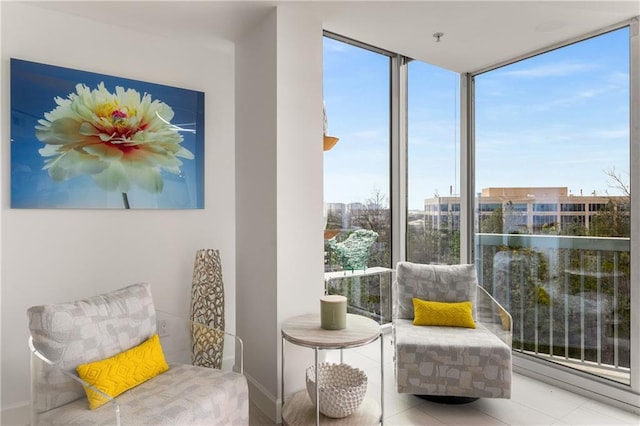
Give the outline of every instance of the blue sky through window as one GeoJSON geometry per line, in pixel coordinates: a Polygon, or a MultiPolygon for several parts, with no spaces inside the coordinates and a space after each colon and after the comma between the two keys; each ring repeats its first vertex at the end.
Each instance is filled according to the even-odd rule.
{"type": "MultiPolygon", "coordinates": [[[[611,186],[605,171],[613,169],[627,180],[629,171],[629,29],[624,28],[483,74],[476,77],[476,191],[493,186],[566,186],[573,195],[603,194],[622,195],[611,186]]],[[[365,202],[376,190],[389,197],[389,57],[326,38],[324,42],[324,92],[330,135],[339,137],[340,141],[332,151],[325,152],[325,202],[365,202]]],[[[415,60],[409,67],[409,209],[422,209],[424,198],[459,193],[459,75],[415,60]]]]}
{"type": "Polygon", "coordinates": [[[331,151],[324,152],[325,202],[365,202],[376,190],[388,197],[389,193],[389,84],[390,72],[389,57],[324,37],[324,97],[328,121],[328,134],[341,139],[331,151]]]}
{"type": "Polygon", "coordinates": [[[628,180],[629,166],[629,67],[628,29],[623,29],[568,46],[476,77],[476,163],[477,191],[490,186],[518,186],[567,186],[572,195],[606,194],[623,195],[612,187],[606,171],[613,169],[628,180]]]}

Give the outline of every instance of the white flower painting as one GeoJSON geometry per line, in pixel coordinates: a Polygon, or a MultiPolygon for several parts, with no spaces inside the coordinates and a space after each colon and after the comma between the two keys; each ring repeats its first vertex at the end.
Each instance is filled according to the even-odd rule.
{"type": "Polygon", "coordinates": [[[164,208],[202,208],[203,120],[203,93],[28,62],[12,59],[12,207],[44,207],[164,208]],[[72,90],[59,94],[58,83],[52,87],[52,74],[72,90]],[[42,73],[41,80],[35,79],[40,87],[33,88],[34,77],[42,73]],[[18,188],[13,185],[13,179],[24,181],[18,188]],[[34,123],[29,132],[28,122],[34,123]]]}

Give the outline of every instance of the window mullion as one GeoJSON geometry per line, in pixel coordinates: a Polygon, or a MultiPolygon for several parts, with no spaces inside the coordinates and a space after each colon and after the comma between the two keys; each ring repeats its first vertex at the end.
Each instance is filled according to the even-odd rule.
{"type": "Polygon", "coordinates": [[[469,74],[461,74],[460,79],[460,186],[460,259],[461,263],[474,263],[473,247],[474,241],[473,236],[474,228],[473,224],[475,180],[475,162],[474,113],[473,102],[474,96],[473,77],[469,74]]]}
{"type": "MultiPolygon", "coordinates": [[[[631,21],[630,29],[630,160],[631,228],[631,259],[637,259],[640,251],[640,193],[638,185],[633,185],[633,182],[640,182],[640,18],[636,17],[631,21]]],[[[640,292],[638,283],[640,283],[640,261],[631,261],[631,282],[635,284],[631,286],[631,307],[631,336],[640,336],[640,292]]],[[[640,340],[631,338],[631,365],[636,367],[631,369],[631,387],[637,395],[640,389],[640,340]]]]}
{"type": "Polygon", "coordinates": [[[391,166],[391,201],[392,258],[391,262],[394,268],[398,261],[406,260],[406,233],[407,211],[407,59],[399,55],[391,58],[391,106],[390,110],[391,118],[391,166]]]}

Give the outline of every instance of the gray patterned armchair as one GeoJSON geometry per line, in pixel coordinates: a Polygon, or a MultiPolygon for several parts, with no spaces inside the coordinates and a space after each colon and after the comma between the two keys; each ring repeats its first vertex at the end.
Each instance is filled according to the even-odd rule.
{"type": "Polygon", "coordinates": [[[472,398],[510,398],[512,366],[511,351],[511,316],[490,295],[477,285],[475,265],[428,265],[400,262],[397,266],[397,273],[393,288],[393,328],[395,347],[396,382],[398,392],[438,398],[459,397],[460,401],[472,398]],[[445,308],[455,302],[470,301],[476,329],[458,326],[414,325],[414,298],[429,301],[446,302],[445,308]]]}
{"type": "MultiPolygon", "coordinates": [[[[74,302],[30,307],[27,311],[31,336],[29,340],[31,351],[31,425],[202,425],[248,425],[248,392],[246,379],[242,373],[190,365],[190,321],[164,315],[167,336],[158,341],[156,334],[156,315],[149,284],[135,284],[109,293],[74,302]],[[114,398],[114,391],[104,392],[108,387],[120,379],[137,382],[114,398]],[[78,365],[91,366],[84,375],[77,370],[78,365]],[[148,376],[158,362],[165,367],[148,376]],[[96,399],[102,405],[94,409],[89,409],[96,399]],[[151,349],[145,345],[152,341],[157,344],[151,349]],[[108,364],[117,356],[120,363],[108,364]],[[108,367],[96,362],[106,360],[108,367]],[[123,362],[122,353],[127,354],[123,362]]],[[[241,340],[236,349],[236,344],[228,344],[233,364],[242,365],[241,340]]]]}

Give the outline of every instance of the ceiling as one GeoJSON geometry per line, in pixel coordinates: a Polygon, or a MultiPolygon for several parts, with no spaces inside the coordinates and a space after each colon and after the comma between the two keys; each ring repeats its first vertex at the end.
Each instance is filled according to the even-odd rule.
{"type": "Polygon", "coordinates": [[[33,2],[34,5],[149,33],[208,46],[231,46],[276,6],[289,7],[321,20],[325,29],[338,34],[458,72],[472,72],[536,50],[602,29],[640,15],[640,0],[538,1],[513,0],[506,1],[237,1],[88,1],[59,1],[33,2]],[[444,34],[438,43],[433,36],[437,31],[444,34]]]}

